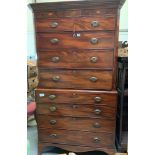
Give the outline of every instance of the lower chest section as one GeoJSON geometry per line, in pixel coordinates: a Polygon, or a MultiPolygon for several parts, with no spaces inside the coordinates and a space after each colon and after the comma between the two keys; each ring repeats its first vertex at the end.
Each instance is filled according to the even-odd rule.
{"type": "Polygon", "coordinates": [[[99,148],[104,146],[109,147],[114,147],[115,127],[115,112],[117,100],[117,95],[115,91],[100,91],[78,90],[74,90],[68,89],[70,90],[56,89],[37,89],[36,92],[37,109],[36,112],[38,126],[39,140],[40,142],[56,144],[69,145],[91,147],[95,147],[99,148]]]}

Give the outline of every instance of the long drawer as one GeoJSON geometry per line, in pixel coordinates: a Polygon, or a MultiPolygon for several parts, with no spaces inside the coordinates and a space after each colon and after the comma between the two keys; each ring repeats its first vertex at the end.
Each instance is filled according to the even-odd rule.
{"type": "Polygon", "coordinates": [[[36,89],[35,92],[35,98],[37,103],[48,103],[57,104],[61,103],[65,104],[72,103],[82,105],[86,104],[88,105],[92,104],[93,105],[104,105],[110,107],[116,107],[117,99],[117,95],[116,91],[105,91],[81,90],[75,90],[67,89],[69,90],[63,89],[36,89]]]}
{"type": "Polygon", "coordinates": [[[107,107],[108,106],[96,105],[85,105],[71,103],[65,104],[61,104],[43,103],[38,103],[37,106],[37,114],[51,115],[54,116],[64,116],[79,117],[79,116],[83,117],[98,118],[102,118],[102,117],[110,119],[115,119],[115,108],[107,107]]]}
{"type": "Polygon", "coordinates": [[[45,49],[64,48],[68,49],[70,48],[89,49],[97,49],[110,48],[114,48],[114,32],[106,32],[100,31],[102,32],[81,32],[63,33],[37,33],[37,48],[40,49],[45,49]]]}
{"type": "Polygon", "coordinates": [[[45,32],[62,31],[78,31],[99,30],[114,30],[115,28],[115,18],[113,17],[105,17],[107,18],[101,17],[103,18],[98,18],[92,17],[94,18],[87,17],[83,17],[81,18],[64,18],[46,19],[40,19],[36,20],[36,31],[39,32],[45,32]]]}
{"type": "Polygon", "coordinates": [[[74,130],[87,131],[98,132],[102,132],[113,133],[115,129],[115,120],[106,119],[102,118],[103,119],[95,118],[91,118],[93,119],[81,117],[62,117],[58,116],[42,115],[37,115],[37,120],[38,128],[41,129],[59,129],[74,130]]]}
{"type": "MultiPolygon", "coordinates": [[[[75,18],[80,17],[104,17],[102,18],[107,17],[113,17],[117,16],[115,14],[116,10],[112,8],[108,8],[108,9],[101,7],[97,8],[93,9],[95,8],[74,9],[60,10],[62,9],[56,10],[55,11],[51,9],[45,11],[39,12],[35,12],[35,18],[38,19],[45,19],[62,18],[66,18],[67,16],[68,20],[70,18],[77,17],[75,18]]],[[[88,8],[88,3],[87,6],[88,8]]]]}
{"type": "Polygon", "coordinates": [[[91,68],[112,68],[113,66],[113,50],[80,50],[72,49],[74,50],[69,50],[61,49],[63,50],[58,50],[42,51],[38,51],[38,56],[39,60],[38,63],[38,67],[42,68],[46,68],[50,69],[55,68],[77,68],[86,68],[84,69],[91,68]]]}
{"type": "Polygon", "coordinates": [[[55,130],[46,129],[42,130],[39,130],[39,136],[38,138],[40,142],[52,143],[56,144],[73,145],[88,146],[99,147],[108,146],[112,146],[114,143],[114,138],[113,134],[105,133],[86,132],[77,131],[59,130],[55,130]]]}
{"type": "Polygon", "coordinates": [[[112,71],[96,70],[41,70],[40,68],[39,73],[39,88],[66,88],[85,89],[94,89],[111,90],[112,88],[112,77],[113,73],[112,71]]]}

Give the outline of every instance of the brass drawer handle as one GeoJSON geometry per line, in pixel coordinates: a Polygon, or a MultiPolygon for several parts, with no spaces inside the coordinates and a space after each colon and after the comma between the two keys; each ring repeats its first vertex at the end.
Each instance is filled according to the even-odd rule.
{"type": "Polygon", "coordinates": [[[55,120],[50,120],[50,124],[53,125],[55,125],[57,121],[55,120]]]}
{"type": "Polygon", "coordinates": [[[50,137],[56,138],[57,136],[57,134],[51,134],[50,137]]]}
{"type": "Polygon", "coordinates": [[[59,39],[55,38],[54,38],[49,41],[53,44],[55,44],[59,43],[59,39]]]}
{"type": "Polygon", "coordinates": [[[56,95],[49,95],[49,99],[53,100],[54,99],[56,98],[56,95]]]}
{"type": "Polygon", "coordinates": [[[54,106],[49,107],[50,111],[53,112],[57,110],[56,106],[52,105],[54,106]]]}
{"type": "Polygon", "coordinates": [[[91,57],[90,60],[90,62],[95,63],[97,62],[98,58],[96,57],[91,57]]]}
{"type": "Polygon", "coordinates": [[[91,38],[90,42],[92,43],[90,44],[97,44],[98,43],[98,39],[96,38],[91,38]]]}
{"type": "Polygon", "coordinates": [[[91,82],[95,82],[99,79],[95,77],[91,77],[89,78],[91,82]]]}
{"type": "Polygon", "coordinates": [[[50,22],[50,26],[53,28],[59,27],[57,26],[60,25],[56,22],[52,22],[51,24],[50,22]]]}
{"type": "Polygon", "coordinates": [[[99,143],[100,141],[101,140],[97,137],[94,137],[93,139],[94,143],[99,143]]]}
{"type": "Polygon", "coordinates": [[[102,100],[102,98],[97,96],[97,97],[94,98],[95,102],[100,103],[102,100]]]}
{"type": "Polygon", "coordinates": [[[100,109],[96,109],[94,110],[95,114],[100,115],[102,111],[100,109]]]}
{"type": "Polygon", "coordinates": [[[52,79],[54,82],[58,82],[60,79],[60,77],[58,76],[53,76],[52,79]]]}
{"type": "Polygon", "coordinates": [[[102,126],[97,122],[96,122],[92,125],[96,128],[100,128],[102,126]]]}
{"type": "Polygon", "coordinates": [[[59,62],[60,61],[60,57],[56,56],[54,57],[52,57],[51,61],[55,63],[59,62]]]}
{"type": "Polygon", "coordinates": [[[91,24],[92,27],[98,27],[100,25],[98,21],[92,21],[91,24]]]}

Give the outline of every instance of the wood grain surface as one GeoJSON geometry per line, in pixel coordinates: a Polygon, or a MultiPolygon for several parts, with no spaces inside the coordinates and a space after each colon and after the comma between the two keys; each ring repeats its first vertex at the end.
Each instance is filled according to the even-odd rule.
{"type": "Polygon", "coordinates": [[[79,152],[94,151],[96,150],[105,152],[109,155],[114,155],[116,151],[114,146],[115,144],[115,129],[116,123],[115,119],[117,104],[116,79],[116,72],[117,64],[116,60],[117,54],[117,47],[119,27],[119,15],[120,9],[125,0],[85,0],[81,1],[70,1],[34,4],[30,5],[34,14],[36,37],[36,46],[38,59],[39,73],[39,84],[36,90],[36,100],[37,104],[36,117],[38,125],[39,136],[38,149],[38,155],[40,155],[44,147],[49,146],[53,146],[74,152],[79,152]]]}
{"type": "Polygon", "coordinates": [[[76,32],[66,33],[45,33],[37,33],[37,49],[54,49],[63,48],[68,49],[72,48],[83,49],[99,49],[114,48],[114,32],[93,32],[82,32],[74,31],[76,32]],[[91,43],[91,39],[94,38],[98,39],[98,43],[94,44],[91,43]],[[52,38],[53,39],[58,39],[58,43],[51,43],[52,38]]]}
{"type": "Polygon", "coordinates": [[[36,100],[37,103],[41,103],[45,104],[46,103],[57,104],[61,103],[66,104],[71,103],[85,105],[85,104],[90,105],[100,105],[104,106],[111,107],[115,108],[116,107],[117,99],[117,92],[115,91],[109,91],[111,92],[106,91],[86,90],[74,90],[70,89],[66,90],[62,89],[39,89],[37,88],[35,92],[35,96],[36,100]],[[100,97],[101,99],[101,101],[100,102],[96,102],[95,99],[96,97],[100,97]],[[50,99],[49,96],[51,95],[55,95],[55,97],[54,99],[50,99]]]}
{"type": "Polygon", "coordinates": [[[38,87],[41,88],[66,88],[83,89],[97,89],[108,90],[112,90],[112,71],[91,70],[39,70],[39,82],[40,80],[38,87]],[[56,77],[60,77],[58,81],[55,81],[52,79],[56,77]],[[94,83],[92,80],[89,79],[93,77],[97,79],[96,80],[94,83]]]}
{"type": "Polygon", "coordinates": [[[113,67],[113,58],[114,60],[113,54],[113,50],[82,50],[72,49],[68,50],[62,49],[60,50],[41,51],[38,51],[38,59],[39,59],[38,63],[38,67],[41,68],[45,68],[49,69],[58,68],[73,69],[71,68],[80,69],[104,69],[102,68],[112,69],[113,67]],[[53,60],[55,57],[59,59],[59,60],[54,62],[54,60],[53,60]],[[96,62],[93,62],[93,58],[95,59],[96,57],[96,62]]]}
{"type": "Polygon", "coordinates": [[[99,118],[106,118],[115,120],[116,111],[115,108],[107,107],[108,106],[96,105],[89,105],[85,104],[85,105],[70,103],[66,104],[62,104],[42,103],[37,105],[37,114],[42,114],[54,116],[67,116],[76,117],[80,116],[82,117],[99,118]]]}
{"type": "Polygon", "coordinates": [[[81,117],[62,117],[58,116],[42,115],[37,115],[37,118],[38,128],[43,129],[61,129],[83,131],[99,132],[103,132],[110,133],[114,134],[115,126],[115,121],[108,119],[101,118],[103,119],[93,118],[93,119],[81,117]],[[52,121],[56,122],[56,123],[52,125],[50,122],[52,121]]]}
{"type": "Polygon", "coordinates": [[[40,128],[39,133],[40,131],[39,138],[38,136],[40,142],[53,143],[57,143],[66,145],[83,146],[104,147],[102,146],[112,147],[111,144],[113,144],[114,140],[114,138],[112,134],[104,133],[85,132],[77,131],[58,130],[50,130],[48,129],[42,130],[40,128]]]}
{"type": "Polygon", "coordinates": [[[45,32],[62,31],[84,31],[93,30],[91,31],[98,30],[114,30],[115,28],[115,18],[113,17],[106,17],[108,18],[102,17],[103,18],[95,17],[83,17],[79,18],[63,18],[45,19],[37,19],[36,22],[36,31],[39,32],[45,32]],[[94,21],[98,22],[98,26],[94,26],[92,25],[94,21]],[[52,23],[57,23],[57,26],[52,27],[52,23]]]}

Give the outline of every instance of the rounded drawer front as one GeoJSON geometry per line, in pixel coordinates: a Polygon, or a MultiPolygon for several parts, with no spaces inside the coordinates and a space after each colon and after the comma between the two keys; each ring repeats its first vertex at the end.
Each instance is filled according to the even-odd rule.
{"type": "Polygon", "coordinates": [[[47,69],[56,68],[68,68],[66,69],[73,68],[83,68],[87,69],[92,68],[109,68],[107,69],[113,68],[113,58],[114,60],[113,54],[113,50],[53,50],[51,51],[39,51],[38,54],[39,59],[38,63],[38,67],[41,68],[49,68],[47,69]]]}
{"type": "Polygon", "coordinates": [[[61,89],[57,90],[53,89],[36,89],[35,94],[35,99],[37,103],[41,103],[45,104],[47,103],[49,104],[58,106],[58,104],[62,104],[63,103],[65,107],[65,104],[71,103],[71,105],[78,105],[78,107],[82,106],[87,104],[87,105],[96,107],[103,106],[115,108],[116,106],[117,99],[117,95],[116,91],[112,92],[106,91],[96,91],[89,90],[91,91],[85,90],[65,90],[61,89]]]}
{"type": "Polygon", "coordinates": [[[49,71],[45,70],[40,70],[40,74],[39,76],[40,80],[39,87],[42,88],[66,88],[85,89],[98,89],[111,90],[112,88],[112,71],[94,70],[53,70],[49,71]]]}
{"type": "Polygon", "coordinates": [[[36,31],[39,32],[43,32],[60,31],[88,31],[93,30],[91,31],[98,30],[115,30],[115,18],[113,17],[107,17],[97,18],[99,17],[93,18],[87,17],[84,17],[80,18],[75,18],[77,19],[69,18],[65,18],[59,19],[61,18],[53,19],[37,19],[36,22],[36,31]]]}
{"type": "Polygon", "coordinates": [[[43,130],[39,130],[39,141],[44,142],[56,143],[63,144],[74,145],[87,146],[98,147],[109,146],[113,146],[114,144],[114,138],[113,134],[103,133],[84,132],[79,131],[75,131],[57,130],[50,130],[47,129],[43,130]]]}
{"type": "Polygon", "coordinates": [[[63,100],[62,103],[54,103],[56,104],[50,103],[38,103],[37,106],[37,114],[43,114],[55,116],[65,116],[78,117],[82,117],[99,118],[105,118],[113,120],[115,119],[115,108],[110,107],[106,106],[98,105],[88,105],[86,104],[82,105],[74,103],[63,104],[63,100]]]}
{"type": "Polygon", "coordinates": [[[54,129],[58,129],[75,130],[85,131],[98,132],[102,132],[113,133],[113,132],[115,128],[115,120],[111,120],[106,118],[96,118],[78,117],[63,117],[59,116],[43,115],[38,115],[37,117],[37,121],[38,127],[39,129],[43,129],[48,128],[53,130],[54,129]]]}
{"type": "Polygon", "coordinates": [[[37,39],[38,49],[59,49],[60,47],[63,48],[67,49],[74,48],[87,49],[106,49],[108,48],[113,49],[114,47],[114,33],[113,31],[103,32],[102,33],[100,32],[94,31],[96,32],[79,32],[69,33],[71,32],[65,33],[37,33],[37,39]]]}

